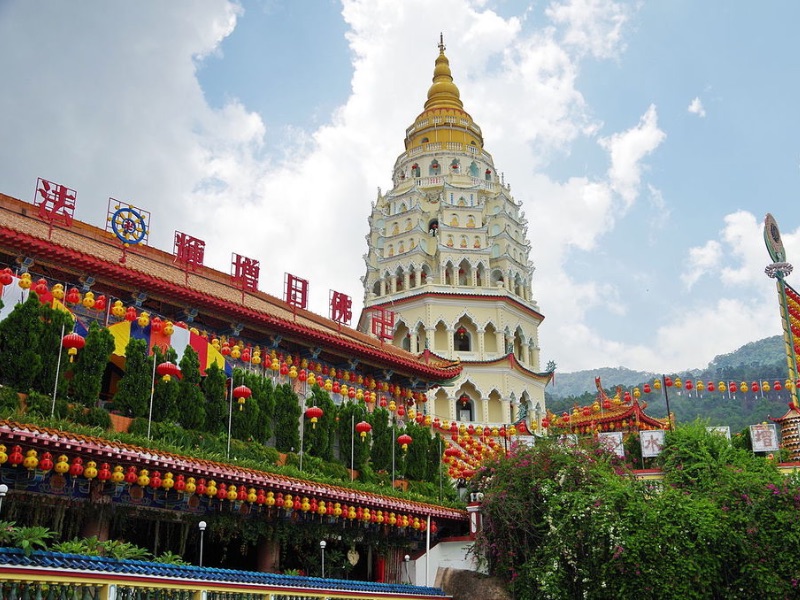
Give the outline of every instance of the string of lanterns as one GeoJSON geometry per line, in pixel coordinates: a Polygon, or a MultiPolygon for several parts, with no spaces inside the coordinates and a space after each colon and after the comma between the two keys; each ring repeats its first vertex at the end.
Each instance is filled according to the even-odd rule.
{"type": "MultiPolygon", "coordinates": [[[[117,486],[137,486],[142,489],[161,490],[192,496],[205,497],[211,502],[217,500],[221,502],[242,503],[284,511],[288,515],[293,513],[326,518],[331,522],[341,519],[367,524],[387,525],[399,528],[410,528],[424,533],[427,527],[427,518],[392,511],[374,510],[363,506],[268,490],[244,485],[228,484],[211,479],[199,478],[155,470],[133,466],[112,465],[108,462],[84,461],[82,457],[76,456],[71,459],[63,454],[54,459],[49,451],[43,452],[40,458],[36,449],[30,449],[24,452],[20,445],[14,445],[8,454],[6,445],[0,444],[0,465],[7,464],[14,468],[21,467],[41,475],[52,473],[59,475],[111,483],[117,486]]],[[[436,523],[431,521],[431,533],[437,533],[436,523]]]]}
{"type": "MultiPolygon", "coordinates": [[[[373,404],[380,402],[378,395],[383,394],[408,406],[426,402],[428,398],[424,392],[418,391],[349,370],[332,367],[320,361],[312,361],[295,354],[285,354],[272,350],[265,356],[260,346],[198,329],[138,310],[136,306],[126,306],[121,299],[112,300],[103,295],[97,296],[90,290],[83,293],[76,287],[66,287],[61,283],[50,284],[43,278],[33,281],[31,274],[26,272],[18,275],[18,284],[21,289],[35,291],[41,302],[46,304],[55,299],[69,307],[81,307],[99,313],[108,309],[109,315],[119,320],[134,321],[142,328],[150,327],[151,331],[168,337],[172,335],[176,326],[186,328],[191,332],[204,338],[227,359],[239,361],[244,364],[257,367],[263,364],[264,369],[272,372],[272,376],[297,380],[311,386],[317,384],[330,393],[337,394],[347,398],[373,404]]],[[[15,275],[11,268],[7,267],[0,271],[0,287],[13,283],[15,275]]]]}

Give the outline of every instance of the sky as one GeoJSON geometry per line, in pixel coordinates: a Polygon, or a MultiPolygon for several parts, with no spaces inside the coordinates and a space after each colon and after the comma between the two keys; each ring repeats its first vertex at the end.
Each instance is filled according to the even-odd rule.
{"type": "Polygon", "coordinates": [[[800,261],[800,173],[799,3],[788,0],[753,1],[469,0],[268,0],[116,1],[0,0],[0,192],[32,203],[37,177],[77,190],[75,218],[104,228],[110,196],[150,213],[149,244],[171,253],[176,230],[206,241],[205,265],[229,273],[233,252],[261,261],[260,290],[281,297],[286,272],[310,281],[309,310],[327,316],[330,289],[352,296],[355,325],[362,306],[368,216],[379,191],[390,189],[392,164],[402,151],[405,130],[423,109],[441,34],[464,107],[483,130],[485,145],[526,214],[534,273],[533,294],[545,318],[539,330],[542,366],[552,359],[561,372],[616,366],[666,373],[705,367],[714,357],[781,331],[775,283],[763,271],[770,262],[761,233],[766,212],[772,213],[780,226],[789,262],[800,261]]]}

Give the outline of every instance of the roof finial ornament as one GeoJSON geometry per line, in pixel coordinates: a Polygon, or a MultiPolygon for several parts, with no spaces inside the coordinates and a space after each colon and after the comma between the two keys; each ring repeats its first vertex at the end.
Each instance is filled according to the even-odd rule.
{"type": "Polygon", "coordinates": [[[438,47],[440,51],[440,53],[444,53],[444,52],[446,48],[443,41],[443,34],[444,33],[440,32],[440,41],[438,45],[438,47]]]}

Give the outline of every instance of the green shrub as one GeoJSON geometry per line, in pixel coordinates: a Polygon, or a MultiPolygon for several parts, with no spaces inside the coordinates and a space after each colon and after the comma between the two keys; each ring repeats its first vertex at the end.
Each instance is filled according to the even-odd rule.
{"type": "Polygon", "coordinates": [[[16,390],[7,386],[2,386],[0,389],[0,409],[5,413],[11,413],[19,411],[21,407],[19,396],[16,390]]]}

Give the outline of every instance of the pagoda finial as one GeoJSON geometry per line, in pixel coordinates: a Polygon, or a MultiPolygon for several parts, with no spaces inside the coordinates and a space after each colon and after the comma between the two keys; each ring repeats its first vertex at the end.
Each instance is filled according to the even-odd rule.
{"type": "Polygon", "coordinates": [[[443,34],[444,33],[440,32],[440,41],[438,45],[438,47],[440,51],[440,53],[444,53],[444,52],[446,48],[443,41],[443,34]]]}

